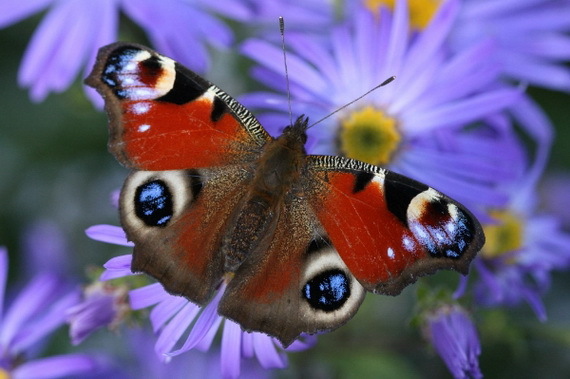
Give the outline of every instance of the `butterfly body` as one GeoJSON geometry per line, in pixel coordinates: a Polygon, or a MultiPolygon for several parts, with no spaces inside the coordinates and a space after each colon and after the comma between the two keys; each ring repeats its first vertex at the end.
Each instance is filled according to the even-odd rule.
{"type": "Polygon", "coordinates": [[[175,62],[143,46],[118,43],[101,49],[96,66],[86,82],[102,93],[110,119],[110,150],[120,162],[133,170],[122,187],[120,203],[121,221],[129,239],[135,242],[132,270],[152,275],[172,294],[183,296],[200,305],[206,305],[223,282],[227,284],[217,312],[239,323],[244,329],[265,332],[287,345],[301,334],[333,329],[350,320],[363,300],[366,291],[394,295],[421,276],[443,269],[452,269],[464,273],[485,240],[479,223],[462,205],[426,185],[375,166],[342,157],[308,155],[305,150],[307,118],[301,116],[277,138],[271,137],[248,110],[219,88],[175,62]]]}
{"type": "Polygon", "coordinates": [[[302,173],[306,155],[304,147],[306,135],[307,118],[299,118],[297,122],[287,129],[279,138],[270,140],[262,148],[259,157],[250,168],[251,180],[248,184],[248,189],[243,201],[235,210],[228,223],[228,227],[224,233],[221,246],[222,254],[225,258],[225,271],[234,272],[250,253],[258,249],[267,250],[267,241],[271,241],[275,230],[276,221],[281,210],[286,208],[285,204],[302,192],[302,173]]]}

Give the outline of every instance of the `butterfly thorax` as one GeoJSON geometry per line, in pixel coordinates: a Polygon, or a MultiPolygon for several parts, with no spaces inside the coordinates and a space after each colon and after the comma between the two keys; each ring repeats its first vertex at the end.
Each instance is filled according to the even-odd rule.
{"type": "Polygon", "coordinates": [[[230,272],[234,272],[246,258],[250,254],[258,249],[266,249],[273,236],[280,212],[288,198],[292,195],[300,178],[306,155],[305,149],[307,118],[300,116],[294,124],[286,128],[281,136],[268,142],[264,147],[261,155],[254,165],[255,172],[249,186],[247,194],[230,218],[229,227],[222,241],[222,252],[226,258],[225,269],[230,272]]]}

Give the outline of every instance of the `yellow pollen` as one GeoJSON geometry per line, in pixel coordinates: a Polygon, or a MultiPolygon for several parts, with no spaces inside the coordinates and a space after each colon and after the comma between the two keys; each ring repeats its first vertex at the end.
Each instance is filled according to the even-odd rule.
{"type": "Polygon", "coordinates": [[[0,369],[0,379],[9,379],[11,376],[9,372],[3,369],[0,369]]]}
{"type": "MultiPolygon", "coordinates": [[[[442,0],[408,0],[408,5],[410,17],[410,22],[413,29],[424,29],[428,25],[440,6],[442,0]]],[[[381,6],[386,6],[393,10],[397,0],[364,0],[365,6],[376,14],[381,6]]]]}
{"type": "Polygon", "coordinates": [[[383,112],[370,106],[368,106],[360,110],[353,112],[346,118],[341,121],[341,127],[339,133],[339,148],[342,154],[348,157],[376,165],[382,165],[389,163],[399,144],[401,137],[396,124],[396,120],[389,117],[383,112]]]}
{"type": "Polygon", "coordinates": [[[487,258],[494,258],[519,249],[523,246],[523,232],[524,226],[521,219],[515,214],[507,211],[492,211],[491,216],[498,222],[495,224],[489,224],[484,226],[484,230],[486,238],[486,242],[482,250],[483,256],[487,258]]]}

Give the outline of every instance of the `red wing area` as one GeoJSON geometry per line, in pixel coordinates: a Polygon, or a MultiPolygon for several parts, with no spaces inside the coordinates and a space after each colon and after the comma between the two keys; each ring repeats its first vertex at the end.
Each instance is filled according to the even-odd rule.
{"type": "Polygon", "coordinates": [[[465,208],[442,194],[422,184],[397,174],[363,163],[339,157],[327,157],[309,156],[313,184],[308,184],[315,193],[311,197],[312,207],[333,245],[354,276],[369,290],[396,295],[407,285],[416,281],[417,277],[432,273],[439,269],[454,269],[466,274],[470,262],[483,244],[484,238],[479,224],[465,208]]]}
{"type": "Polygon", "coordinates": [[[251,113],[227,94],[206,80],[172,60],[140,45],[117,43],[101,49],[95,67],[85,82],[99,91],[105,100],[105,106],[110,118],[110,133],[109,148],[118,160],[127,167],[153,171],[211,167],[234,164],[254,159],[259,153],[261,146],[271,139],[251,113]]]}
{"type": "Polygon", "coordinates": [[[246,130],[232,114],[226,113],[217,121],[211,121],[213,102],[209,99],[202,98],[180,105],[166,102],[152,101],[144,105],[150,109],[144,114],[138,114],[134,109],[141,106],[141,102],[129,102],[125,101],[121,103],[123,115],[121,120],[113,125],[117,129],[109,143],[110,149],[123,164],[141,169],[154,171],[193,168],[213,167],[238,163],[248,159],[248,155],[255,151],[256,146],[246,130]]]}

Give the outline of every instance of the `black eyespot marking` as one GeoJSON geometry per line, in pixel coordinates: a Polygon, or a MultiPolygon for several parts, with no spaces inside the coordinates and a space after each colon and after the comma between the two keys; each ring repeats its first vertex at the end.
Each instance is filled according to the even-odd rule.
{"type": "Polygon", "coordinates": [[[313,239],[308,246],[306,252],[307,255],[311,255],[309,254],[319,251],[324,248],[330,247],[331,246],[331,242],[327,239],[322,237],[318,237],[318,238],[313,239]]]}
{"type": "Polygon", "coordinates": [[[144,71],[144,74],[148,77],[155,77],[160,75],[163,68],[161,63],[158,57],[153,55],[149,58],[141,62],[141,66],[144,71]]]}
{"type": "Polygon", "coordinates": [[[331,312],[341,308],[350,296],[350,280],[342,270],[336,269],[332,269],[318,274],[306,283],[302,290],[302,296],[307,300],[311,307],[320,310],[327,312],[331,312]]]}
{"type": "Polygon", "coordinates": [[[161,180],[154,180],[140,185],[136,190],[134,201],[134,206],[136,214],[147,226],[165,227],[173,215],[173,207],[172,196],[165,182],[161,180]]]}
{"type": "Polygon", "coordinates": [[[384,183],[384,195],[388,209],[406,226],[408,226],[407,211],[409,205],[413,198],[417,196],[420,193],[429,189],[427,185],[392,172],[387,172],[384,183]]]}
{"type": "Polygon", "coordinates": [[[177,63],[175,63],[176,74],[173,86],[171,90],[163,96],[161,96],[155,100],[173,103],[178,105],[182,105],[192,101],[202,96],[210,85],[209,82],[206,81],[177,63]]]}
{"type": "Polygon", "coordinates": [[[352,192],[355,193],[362,191],[374,177],[374,173],[365,172],[361,171],[356,174],[356,178],[354,186],[352,192]]]}

